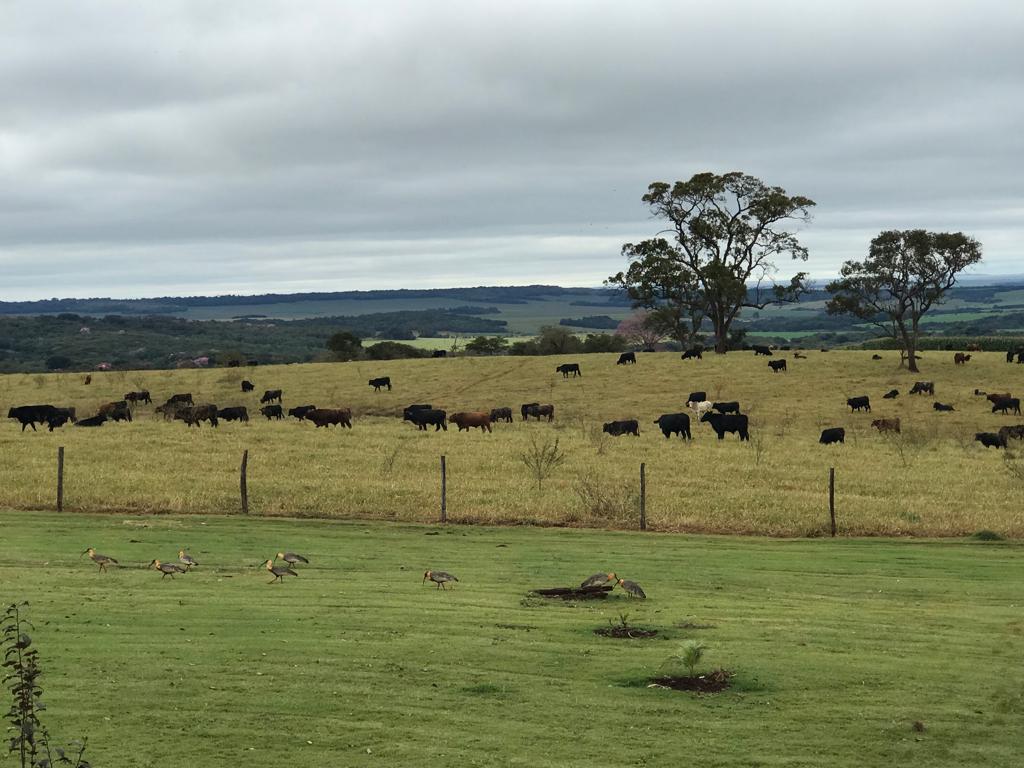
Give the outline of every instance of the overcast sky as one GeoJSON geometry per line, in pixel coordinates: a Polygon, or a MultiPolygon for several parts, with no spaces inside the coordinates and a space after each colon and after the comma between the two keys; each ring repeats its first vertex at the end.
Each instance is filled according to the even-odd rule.
{"type": "Polygon", "coordinates": [[[544,283],[595,285],[624,266],[620,246],[658,231],[640,199],[650,181],[687,178],[695,172],[741,170],[818,202],[813,221],[803,229],[812,277],[832,276],[843,259],[862,257],[872,236],[886,227],[962,230],[983,241],[983,273],[1024,273],[1024,3],[1017,0],[954,2],[580,1],[344,2],[0,0],[0,300],[72,296],[132,296],[544,283]]]}

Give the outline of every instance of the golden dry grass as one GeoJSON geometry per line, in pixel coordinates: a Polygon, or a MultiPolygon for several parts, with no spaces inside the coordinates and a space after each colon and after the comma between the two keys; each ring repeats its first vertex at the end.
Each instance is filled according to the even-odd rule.
{"type": "Polygon", "coordinates": [[[253,514],[427,521],[438,517],[439,455],[449,457],[449,517],[452,521],[635,527],[639,463],[648,464],[648,517],[652,529],[815,536],[826,529],[828,467],[836,467],[839,525],[844,534],[956,536],[986,528],[1012,536],[1024,535],[1021,481],[1008,470],[1002,452],[973,443],[973,433],[1024,420],[995,414],[973,390],[1022,392],[1024,366],[1007,365],[997,353],[976,353],[968,366],[954,367],[951,353],[925,352],[919,376],[898,368],[895,352],[872,362],[871,352],[835,351],[789,361],[790,373],[772,375],[764,359],[742,352],[685,362],[674,354],[643,354],[636,366],[615,366],[615,355],[587,355],[576,358],[472,358],[224,369],[93,374],[92,386],[83,386],[81,374],[0,376],[0,407],[36,403],[77,406],[80,417],[134,389],[149,388],[157,404],[174,392],[192,391],[198,402],[249,406],[253,421],[188,430],[181,422],[164,423],[148,405],[137,409],[135,423],[22,434],[13,419],[0,424],[3,477],[0,506],[25,509],[53,507],[56,446],[67,446],[66,503],[69,510],[204,513],[229,513],[238,510],[238,467],[243,449],[250,450],[250,501],[253,514]],[[652,422],[659,414],[683,410],[687,393],[701,388],[714,400],[739,400],[751,420],[752,442],[717,441],[708,425],[693,424],[694,442],[666,441],[652,422]],[[510,405],[518,414],[514,425],[496,424],[493,434],[419,432],[399,419],[403,405],[426,401],[451,412],[510,405]],[[353,431],[325,430],[291,420],[269,423],[255,413],[264,388],[283,388],[286,405],[351,406],[356,416],[353,431]],[[538,491],[520,457],[532,444],[556,439],[567,458],[538,491]],[[956,405],[956,413],[934,413],[931,397],[880,398],[891,387],[905,393],[916,378],[936,381],[936,400],[956,405]],[[519,421],[518,406],[530,400],[556,404],[555,424],[519,421]],[[604,420],[639,418],[642,436],[612,439],[600,433],[604,420]],[[872,418],[900,416],[905,427],[902,438],[883,438],[868,426],[872,418]],[[845,426],[847,444],[827,447],[817,443],[821,428],[845,426]],[[845,398],[865,393],[872,398],[874,414],[850,414],[845,398]],[[553,371],[558,363],[576,359],[582,363],[584,378],[564,380],[553,371]],[[391,375],[395,391],[375,394],[365,381],[376,375],[391,375]],[[254,380],[258,392],[243,396],[238,385],[244,376],[254,380]]]}

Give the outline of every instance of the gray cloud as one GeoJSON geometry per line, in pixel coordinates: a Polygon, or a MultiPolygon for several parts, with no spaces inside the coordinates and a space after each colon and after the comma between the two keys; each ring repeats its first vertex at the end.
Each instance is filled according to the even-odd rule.
{"type": "Polygon", "coordinates": [[[682,179],[697,171],[741,169],[818,201],[814,222],[804,230],[812,275],[831,275],[843,259],[862,256],[871,237],[884,227],[922,227],[969,231],[986,245],[985,272],[1018,272],[1024,201],[1018,177],[1024,162],[1024,9],[1008,2],[827,4],[738,2],[703,4],[670,2],[364,3],[43,2],[0,5],[0,299],[74,295],[137,295],[541,282],[594,285],[621,267],[620,245],[658,230],[639,201],[649,181],[682,179]]]}

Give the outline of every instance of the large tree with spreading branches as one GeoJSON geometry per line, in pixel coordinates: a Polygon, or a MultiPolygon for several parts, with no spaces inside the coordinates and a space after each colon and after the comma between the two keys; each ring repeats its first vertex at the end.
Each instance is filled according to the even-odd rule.
{"type": "Polygon", "coordinates": [[[630,261],[629,269],[610,278],[607,283],[624,288],[636,306],[676,317],[678,328],[685,318],[709,319],[715,333],[715,352],[726,353],[731,325],[744,307],[761,309],[770,304],[797,300],[805,288],[806,273],[800,271],[786,283],[775,282],[776,260],[780,255],[806,261],[808,254],[791,227],[809,220],[809,210],[816,204],[809,198],[787,194],[782,188],[765,185],[761,180],[737,171],[723,174],[701,173],[686,181],[652,183],[642,198],[656,218],[666,221],[672,241],[661,237],[623,246],[623,253],[630,261]]]}
{"type": "Polygon", "coordinates": [[[981,261],[981,243],[962,233],[935,233],[919,230],[884,231],[872,240],[867,258],[863,261],[848,261],[843,264],[839,278],[826,286],[832,297],[826,307],[830,314],[850,314],[876,326],[887,336],[895,340],[911,372],[918,372],[916,353],[922,316],[934,305],[943,301],[945,295],[956,283],[957,277],[964,269],[981,261]]]}

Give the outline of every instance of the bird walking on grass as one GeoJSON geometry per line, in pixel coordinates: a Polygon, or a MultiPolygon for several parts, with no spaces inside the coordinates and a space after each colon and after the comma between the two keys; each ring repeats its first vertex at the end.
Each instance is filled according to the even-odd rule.
{"type": "Polygon", "coordinates": [[[283,577],[287,575],[298,576],[297,572],[293,570],[288,566],[275,566],[273,560],[267,560],[264,565],[267,570],[275,576],[269,583],[274,583],[275,581],[279,581],[283,583],[283,577]]]}
{"type": "Polygon", "coordinates": [[[299,563],[308,564],[309,560],[303,556],[296,553],[288,552],[278,552],[275,559],[283,559],[290,567],[299,563]]]}
{"type": "Polygon", "coordinates": [[[186,573],[186,569],[175,563],[163,562],[155,558],[148,566],[162,573],[162,579],[167,577],[169,574],[173,580],[175,573],[186,573]]]}
{"type": "Polygon", "coordinates": [[[191,556],[187,554],[184,550],[179,550],[178,557],[179,562],[185,566],[186,570],[190,570],[192,566],[198,566],[200,563],[191,556]]]}
{"type": "Polygon", "coordinates": [[[593,575],[592,575],[583,581],[580,586],[581,590],[604,585],[610,582],[617,582],[618,578],[615,573],[598,573],[593,575]]]}
{"type": "Polygon", "coordinates": [[[629,580],[618,579],[616,583],[623,588],[631,598],[646,599],[646,595],[640,585],[633,581],[629,580]]]}
{"type": "Polygon", "coordinates": [[[90,547],[83,551],[80,556],[88,554],[91,560],[98,565],[101,572],[105,572],[108,564],[119,565],[118,561],[112,557],[102,554],[96,552],[94,548],[90,547]]]}
{"type": "Polygon", "coordinates": [[[424,574],[422,583],[429,579],[431,581],[436,584],[438,589],[446,589],[443,585],[447,582],[459,582],[458,578],[451,574],[443,571],[437,571],[427,570],[424,574]]]}

